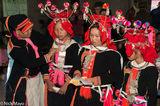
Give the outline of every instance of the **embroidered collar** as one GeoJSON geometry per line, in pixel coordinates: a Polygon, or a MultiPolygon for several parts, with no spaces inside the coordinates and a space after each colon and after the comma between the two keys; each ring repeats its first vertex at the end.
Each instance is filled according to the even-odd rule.
{"type": "Polygon", "coordinates": [[[53,45],[54,48],[58,48],[60,52],[61,51],[66,51],[67,48],[71,46],[70,45],[74,44],[72,43],[77,43],[72,39],[67,39],[67,40],[63,42],[61,41],[57,38],[56,38],[53,45]]]}
{"type": "Polygon", "coordinates": [[[87,45],[89,46],[82,46],[85,48],[91,50],[104,51],[105,51],[109,49],[106,47],[99,47],[101,46],[97,47],[96,47],[92,45],[87,45]]]}
{"type": "Polygon", "coordinates": [[[152,63],[148,62],[145,61],[139,64],[137,64],[135,60],[133,61],[131,61],[131,67],[139,70],[145,69],[145,68],[150,66],[154,66],[152,63]]]}
{"type": "Polygon", "coordinates": [[[57,38],[55,38],[55,43],[58,45],[64,45],[69,42],[72,40],[70,38],[66,39],[68,40],[62,41],[57,38]]]}

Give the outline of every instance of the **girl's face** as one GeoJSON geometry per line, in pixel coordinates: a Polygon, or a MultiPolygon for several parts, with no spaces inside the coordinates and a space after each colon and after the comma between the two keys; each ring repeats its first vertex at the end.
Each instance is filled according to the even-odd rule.
{"type": "Polygon", "coordinates": [[[127,58],[131,61],[132,61],[136,59],[136,53],[134,51],[132,55],[127,58]]]}
{"type": "Polygon", "coordinates": [[[55,26],[55,27],[54,31],[56,36],[58,39],[63,41],[64,40],[68,37],[67,34],[68,34],[63,28],[61,22],[57,22],[55,26]]]}
{"type": "Polygon", "coordinates": [[[101,15],[107,16],[106,15],[106,11],[101,11],[101,15]]]}
{"type": "Polygon", "coordinates": [[[92,28],[90,31],[90,40],[92,45],[96,47],[97,46],[102,46],[102,44],[101,37],[99,29],[95,28],[92,28]]]}
{"type": "Polygon", "coordinates": [[[98,15],[100,15],[101,7],[95,7],[94,10],[95,8],[95,13],[98,15]]]}
{"type": "Polygon", "coordinates": [[[128,59],[132,61],[135,60],[140,59],[142,57],[143,58],[142,54],[141,54],[140,50],[136,49],[131,56],[128,57],[128,59]]]}

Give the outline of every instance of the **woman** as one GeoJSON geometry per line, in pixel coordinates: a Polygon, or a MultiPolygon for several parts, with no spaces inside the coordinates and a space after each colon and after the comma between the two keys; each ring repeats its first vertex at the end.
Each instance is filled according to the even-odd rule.
{"type": "Polygon", "coordinates": [[[142,30],[137,30],[136,34],[133,34],[134,30],[133,32],[134,29],[130,30],[128,30],[124,37],[125,38],[129,39],[128,40],[125,45],[126,51],[127,56],[130,61],[126,66],[124,71],[125,73],[124,81],[121,96],[126,97],[122,99],[120,96],[119,100],[120,100],[119,103],[121,102],[122,103],[121,105],[129,106],[131,105],[136,106],[134,105],[142,106],[146,106],[147,103],[148,105],[149,106],[156,106],[157,87],[158,71],[154,64],[155,64],[155,59],[159,57],[158,56],[155,50],[151,44],[148,41],[144,34],[144,31],[142,30]]]}
{"type": "Polygon", "coordinates": [[[73,85],[69,85],[71,78],[76,77],[80,77],[81,75],[81,64],[80,60],[78,56],[79,45],[72,39],[70,38],[73,36],[72,25],[69,21],[68,18],[60,17],[58,18],[53,20],[48,27],[49,32],[51,36],[52,36],[54,41],[52,47],[53,48],[57,51],[56,52],[54,55],[52,62],[50,63],[49,76],[51,82],[50,83],[52,86],[52,88],[47,88],[49,89],[48,94],[48,106],[66,106],[70,105],[70,101],[71,101],[74,89],[74,87],[73,85]]]}
{"type": "Polygon", "coordinates": [[[44,106],[44,97],[43,93],[44,87],[43,79],[41,73],[43,74],[48,73],[44,70],[48,70],[47,65],[50,60],[50,58],[54,52],[54,50],[50,49],[50,52],[45,55],[41,55],[41,47],[42,42],[44,41],[48,42],[43,38],[43,41],[39,38],[42,37],[39,33],[35,31],[32,31],[33,23],[29,20],[27,16],[22,14],[19,14],[15,15],[9,16],[3,20],[6,27],[10,34],[8,43],[8,51],[9,61],[7,73],[6,95],[6,105],[19,105],[17,104],[33,106],[34,105],[40,106],[44,106]]]}
{"type": "MultiPolygon", "coordinates": [[[[106,48],[108,47],[112,48],[116,48],[109,41],[106,35],[106,31],[104,30],[102,30],[104,26],[100,21],[99,23],[92,24],[90,28],[87,32],[86,31],[85,38],[87,41],[85,45],[81,50],[80,53],[81,61],[83,66],[82,77],[85,77],[85,79],[88,83],[88,81],[93,84],[89,86],[98,86],[96,87],[108,86],[108,90],[111,87],[106,84],[110,84],[114,87],[115,91],[118,89],[120,89],[123,77],[123,73],[121,70],[122,66],[121,65],[122,60],[120,54],[117,52],[111,49],[106,48]],[[106,46],[107,43],[107,47],[106,46]]],[[[96,106],[101,106],[104,104],[99,100],[104,101],[102,102],[106,101],[111,103],[108,103],[108,106],[114,103],[113,102],[112,100],[108,100],[111,98],[106,98],[105,100],[101,100],[104,98],[99,98],[99,93],[102,93],[100,89],[97,90],[99,90],[98,92],[94,91],[98,89],[96,88],[91,89],[91,87],[88,88],[88,86],[82,86],[77,90],[77,94],[74,103],[75,106],[91,106],[89,105],[96,106]]],[[[110,91],[110,93],[112,99],[112,95],[110,91]]],[[[106,89],[101,88],[104,90],[106,89]]]]}

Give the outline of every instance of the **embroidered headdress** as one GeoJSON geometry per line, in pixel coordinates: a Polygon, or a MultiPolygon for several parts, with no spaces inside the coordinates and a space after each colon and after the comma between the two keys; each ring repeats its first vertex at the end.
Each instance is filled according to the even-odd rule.
{"type": "Polygon", "coordinates": [[[74,11],[75,13],[78,7],[79,6],[77,2],[76,1],[73,5],[73,10],[69,10],[69,3],[67,2],[64,3],[64,7],[66,7],[64,9],[60,9],[56,8],[56,5],[52,5],[50,0],[47,0],[46,4],[45,5],[45,6],[41,3],[38,4],[38,6],[41,10],[41,13],[43,13],[49,17],[49,18],[53,19],[51,23],[49,24],[48,28],[49,32],[53,39],[57,38],[56,37],[55,32],[54,34],[54,29],[56,22],[60,21],[64,30],[72,37],[73,35],[72,25],[68,19],[72,14],[74,11]]]}
{"type": "MultiPolygon", "coordinates": [[[[83,14],[83,19],[89,22],[91,25],[85,34],[85,37],[84,42],[86,42],[82,45],[87,45],[91,44],[90,37],[89,39],[90,28],[96,23],[100,24],[99,25],[99,29],[101,34],[101,40],[104,45],[105,41],[107,45],[108,47],[108,48],[112,49],[116,49],[115,45],[114,44],[111,40],[111,21],[110,17],[105,16],[101,15],[93,15],[90,9],[89,10],[89,5],[86,1],[83,5],[84,6],[84,10],[82,10],[83,14]]],[[[109,6],[108,4],[104,4],[104,8],[108,8],[109,6]]]]}
{"type": "Polygon", "coordinates": [[[115,13],[116,15],[117,16],[112,16],[111,19],[113,29],[116,29],[118,35],[119,33],[120,35],[120,27],[122,27],[123,29],[125,23],[125,26],[127,23],[128,27],[127,25],[128,28],[130,26],[130,22],[128,20],[127,21],[123,15],[122,17],[122,13],[123,13],[119,8],[118,11],[117,9],[115,13]]]}
{"type": "Polygon", "coordinates": [[[106,15],[107,17],[110,13],[109,8],[109,4],[108,3],[104,3],[102,7],[102,9],[106,10],[105,16],[106,15]]]}
{"type": "Polygon", "coordinates": [[[27,16],[23,14],[18,14],[16,15],[12,15],[2,19],[2,23],[4,23],[6,27],[10,34],[11,35],[7,35],[7,37],[12,37],[13,34],[14,36],[14,31],[17,30],[19,30],[23,33],[29,29],[33,26],[33,23],[29,20],[27,16]]]}
{"type": "Polygon", "coordinates": [[[129,29],[127,31],[125,35],[124,34],[124,38],[128,39],[127,40],[125,45],[126,51],[127,56],[131,56],[136,49],[139,49],[142,54],[145,61],[150,62],[154,64],[155,63],[155,59],[159,57],[158,56],[155,50],[153,45],[149,42],[148,38],[147,34],[148,36],[148,32],[149,34],[150,32],[151,31],[146,28],[149,27],[149,23],[147,22],[142,25],[142,29],[141,27],[141,23],[138,19],[138,21],[135,21],[134,24],[135,28],[129,29]]]}

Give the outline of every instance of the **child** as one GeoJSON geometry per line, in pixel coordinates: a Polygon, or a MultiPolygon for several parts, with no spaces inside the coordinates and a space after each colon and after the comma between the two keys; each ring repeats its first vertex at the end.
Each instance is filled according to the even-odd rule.
{"type": "Polygon", "coordinates": [[[156,67],[155,66],[155,59],[159,57],[158,56],[155,50],[146,37],[145,38],[144,30],[136,30],[136,34],[132,34],[134,33],[134,29],[129,29],[131,30],[128,30],[124,37],[125,38],[129,39],[128,40],[125,45],[126,51],[126,53],[130,61],[125,67],[125,71],[124,69],[125,74],[123,86],[122,91],[120,95],[121,97],[123,94],[123,100],[120,96],[119,101],[120,99],[119,104],[121,101],[121,105],[129,106],[130,105],[134,105],[132,106],[138,105],[143,106],[147,104],[149,105],[147,106],[156,106],[157,87],[158,71],[156,67]]]}

